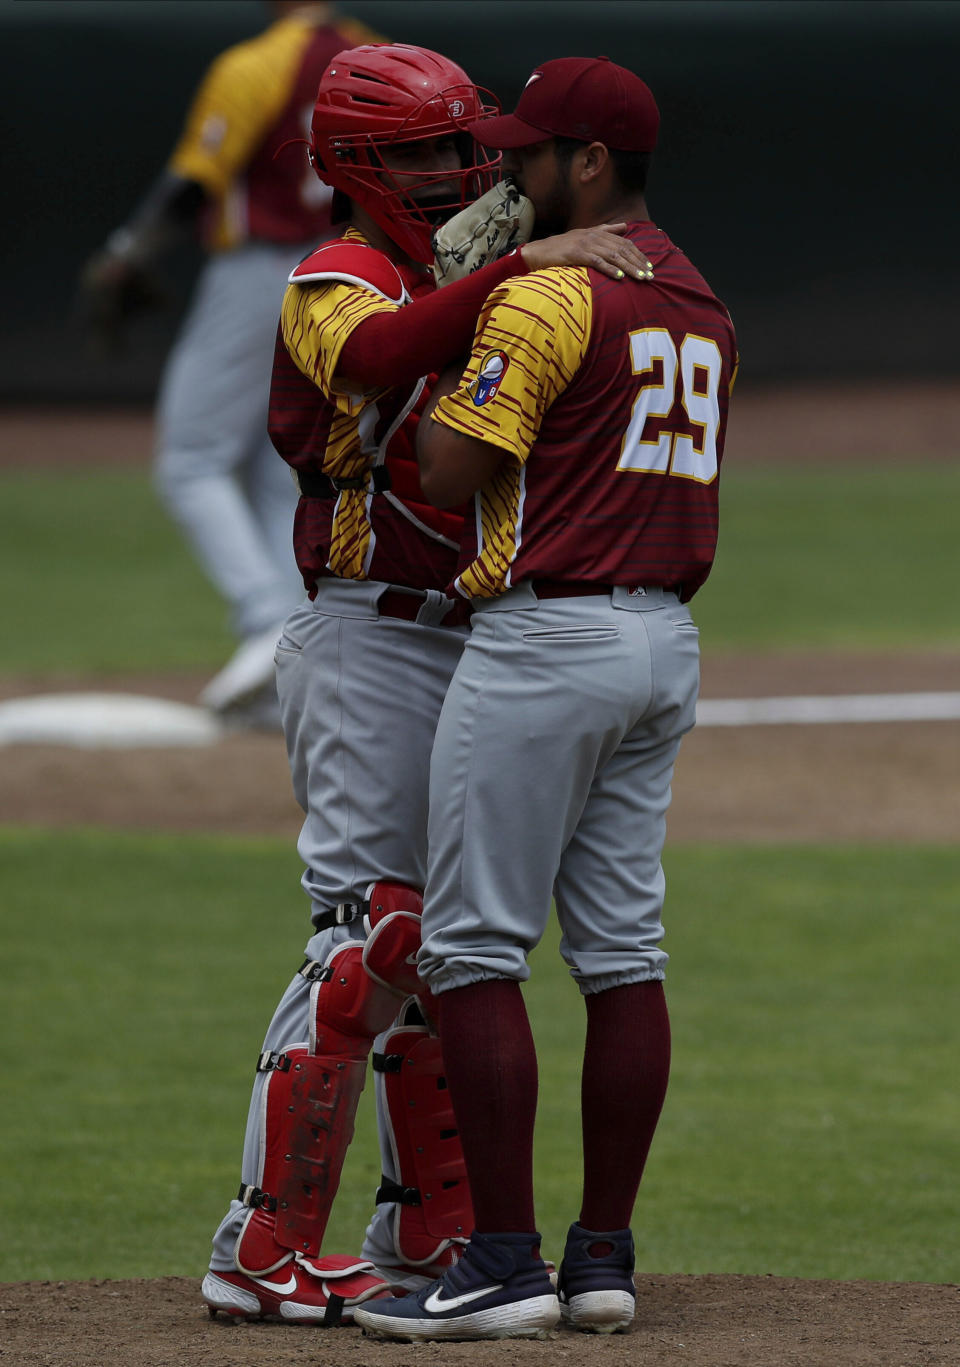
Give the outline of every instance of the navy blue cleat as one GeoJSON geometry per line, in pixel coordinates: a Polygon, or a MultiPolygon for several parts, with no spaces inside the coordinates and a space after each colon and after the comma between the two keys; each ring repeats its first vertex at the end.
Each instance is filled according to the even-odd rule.
{"type": "Polygon", "coordinates": [[[560,1311],[552,1280],[539,1252],[540,1234],[534,1233],[481,1234],[474,1232],[459,1262],[447,1270],[441,1278],[420,1291],[400,1298],[371,1300],[354,1311],[354,1322],[370,1335],[406,1341],[520,1338],[547,1338],[560,1320],[560,1311]]]}
{"type": "Polygon", "coordinates": [[[596,1333],[623,1332],[631,1325],[635,1310],[634,1245],[630,1229],[605,1232],[590,1231],[575,1223],[570,1227],[558,1277],[558,1296],[563,1320],[573,1328],[596,1333]]]}

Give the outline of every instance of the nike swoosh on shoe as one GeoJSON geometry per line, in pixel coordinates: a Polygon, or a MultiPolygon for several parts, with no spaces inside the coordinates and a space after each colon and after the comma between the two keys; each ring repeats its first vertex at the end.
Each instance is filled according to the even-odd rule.
{"type": "Polygon", "coordinates": [[[503,1289],[503,1284],[494,1284],[449,1298],[443,1297],[439,1288],[424,1300],[423,1307],[426,1312],[432,1314],[437,1314],[456,1309],[466,1304],[503,1289]]]}
{"type": "Polygon", "coordinates": [[[261,1286],[266,1289],[281,1295],[293,1294],[298,1288],[298,1284],[296,1276],[292,1272],[287,1283],[282,1284],[248,1274],[249,1280],[261,1286]]]}

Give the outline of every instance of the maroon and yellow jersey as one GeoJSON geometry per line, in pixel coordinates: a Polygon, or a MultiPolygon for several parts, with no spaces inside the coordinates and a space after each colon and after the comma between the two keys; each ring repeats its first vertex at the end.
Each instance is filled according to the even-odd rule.
{"type": "Polygon", "coordinates": [[[466,597],[490,597],[528,579],[677,588],[687,600],[707,578],[716,551],[719,479],[729,396],[737,365],[734,331],[728,313],[686,257],[649,221],[632,224],[628,234],[656,268],[653,283],[616,282],[587,268],[554,268],[507,281],[490,295],[479,320],[470,361],[456,392],[437,403],[432,419],[503,450],[507,458],[477,496],[477,517],[467,521],[455,589],[466,597]]]}
{"type": "Polygon", "coordinates": [[[251,238],[274,243],[302,243],[317,239],[329,228],[331,189],[321,183],[308,163],[306,146],[299,142],[275,155],[285,142],[307,139],[319,81],[331,59],[347,47],[383,40],[360,23],[339,18],[335,25],[324,22],[329,5],[306,5],[277,21],[257,37],[228,49],[213,63],[196,94],[182,135],[167,167],[175,175],[201,183],[209,194],[210,207],[203,226],[205,245],[212,250],[230,249],[251,238]]]}
{"type": "Polygon", "coordinates": [[[462,518],[458,512],[434,510],[422,495],[414,447],[415,428],[427,397],[427,379],[370,394],[353,392],[335,377],[341,350],[354,329],[373,314],[400,309],[410,298],[434,289],[433,277],[393,263],[351,227],[343,237],[318,249],[294,270],[283,302],[270,397],[269,433],[277,450],[296,472],[302,495],[295,518],[293,547],[310,596],[316,580],[326,574],[355,579],[370,578],[421,589],[443,589],[455,571],[462,518]]]}

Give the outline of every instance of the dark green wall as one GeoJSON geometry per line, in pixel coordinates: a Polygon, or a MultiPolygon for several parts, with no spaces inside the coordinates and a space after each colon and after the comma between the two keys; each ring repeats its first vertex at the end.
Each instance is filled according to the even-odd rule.
{"type": "MultiPolygon", "coordinates": [[[[958,365],[955,319],[960,303],[956,205],[960,5],[952,0],[689,0],[488,0],[355,0],[339,6],[396,39],[434,46],[456,59],[511,106],[534,64],[557,55],[605,54],[642,74],[662,106],[663,134],[649,197],[654,217],[693,258],[731,309],[740,334],[744,380],[950,375],[958,365]]],[[[262,26],[267,8],[256,0],[1,0],[0,5],[0,86],[4,101],[2,253],[3,333],[0,343],[1,397],[140,401],[150,397],[198,262],[187,248],[168,263],[173,305],[164,317],[138,327],[131,354],[109,363],[87,353],[73,313],[73,288],[80,262],[122,218],[162,163],[178,131],[185,104],[212,55],[262,26]]]]}

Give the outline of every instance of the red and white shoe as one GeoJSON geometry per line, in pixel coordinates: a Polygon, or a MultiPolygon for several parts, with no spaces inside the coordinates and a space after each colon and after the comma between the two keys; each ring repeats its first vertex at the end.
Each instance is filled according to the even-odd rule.
{"type": "Polygon", "coordinates": [[[219,1272],[208,1271],[200,1289],[212,1318],[219,1312],[243,1319],[279,1318],[285,1322],[331,1326],[353,1323],[353,1308],[371,1298],[389,1294],[390,1288],[369,1261],[343,1256],[334,1256],[309,1259],[294,1255],[280,1267],[260,1276],[236,1271],[219,1272]]]}

